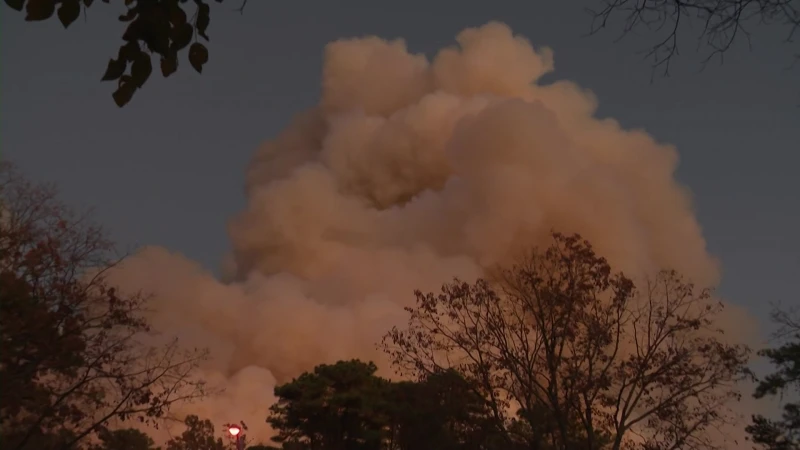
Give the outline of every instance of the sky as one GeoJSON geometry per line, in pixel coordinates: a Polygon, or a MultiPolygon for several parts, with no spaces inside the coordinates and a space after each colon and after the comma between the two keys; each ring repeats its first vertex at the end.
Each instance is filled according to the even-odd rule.
{"type": "Polygon", "coordinates": [[[800,272],[800,177],[796,176],[800,135],[800,90],[797,68],[788,71],[793,50],[782,43],[783,31],[767,27],[754,29],[750,50],[744,41],[727,54],[723,65],[713,64],[700,71],[702,55],[694,52],[694,42],[688,34],[670,77],[651,80],[651,67],[639,52],[652,42],[652,36],[630,36],[617,43],[618,28],[586,38],[591,22],[583,7],[596,3],[589,0],[571,2],[499,1],[384,2],[344,1],[249,2],[243,15],[233,11],[234,2],[212,8],[210,60],[200,76],[184,62],[179,72],[165,81],[156,72],[128,106],[119,110],[110,99],[114,84],[99,82],[108,58],[116,54],[122,29],[116,20],[119,10],[99,2],[65,32],[58,22],[28,23],[4,5],[0,11],[0,155],[17,163],[33,180],[57,182],[68,204],[94,208],[96,217],[123,246],[159,245],[183,254],[215,272],[229,246],[225,223],[244,206],[244,170],[255,149],[286,126],[292,116],[318,102],[323,47],[335,39],[368,35],[405,39],[410,50],[429,54],[451,42],[460,30],[498,19],[537,45],[554,49],[556,70],[544,80],[569,79],[594,92],[599,102],[598,116],[616,118],[625,128],[642,128],[661,142],[675,145],[680,155],[679,180],[688,186],[711,253],[720,259],[723,273],[720,294],[766,320],[771,302],[798,303],[795,282],[800,272]]]}

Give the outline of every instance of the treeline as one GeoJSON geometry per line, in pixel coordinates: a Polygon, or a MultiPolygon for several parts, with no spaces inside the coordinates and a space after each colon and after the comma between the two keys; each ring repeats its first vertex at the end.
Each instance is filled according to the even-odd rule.
{"type": "MultiPolygon", "coordinates": [[[[638,283],[616,271],[581,236],[553,233],[549,246],[531,249],[510,266],[492,271],[474,284],[454,279],[437,293],[416,292],[416,305],[408,309],[408,324],[389,330],[380,345],[401,382],[378,376],[375,364],[356,360],[321,365],[274,389],[278,402],[269,409],[268,425],[277,433],[272,442],[249,447],[294,450],[516,450],[619,450],[624,449],[665,450],[723,448],[732,444],[722,439],[727,426],[739,423],[729,407],[743,396],[741,382],[754,378],[748,367],[750,350],[725,338],[718,322],[722,308],[707,289],[699,288],[674,271],[665,271],[638,283]]],[[[186,430],[166,443],[166,450],[223,450],[232,444],[210,421],[194,416],[174,418],[170,407],[212,394],[197,376],[197,365],[210,355],[203,351],[188,351],[176,342],[151,344],[153,332],[144,316],[147,295],[122,295],[105,278],[120,260],[100,229],[58,202],[53,187],[31,184],[5,163],[0,164],[0,416],[0,444],[3,449],[155,450],[153,439],[127,425],[130,421],[158,425],[169,419],[184,421],[186,430]]],[[[800,325],[792,313],[777,311],[774,318],[782,326],[779,346],[761,353],[773,362],[777,371],[760,381],[756,397],[777,395],[800,388],[800,325]]],[[[789,401],[780,418],[753,417],[747,429],[754,447],[775,450],[797,450],[800,430],[800,405],[789,401]]]]}
{"type": "Polygon", "coordinates": [[[495,427],[485,401],[471,389],[466,380],[453,370],[433,374],[417,382],[395,382],[376,376],[375,364],[352,360],[329,365],[321,365],[290,382],[274,389],[279,401],[270,408],[268,422],[279,434],[273,439],[287,449],[456,449],[504,448],[500,430],[495,427]]]}

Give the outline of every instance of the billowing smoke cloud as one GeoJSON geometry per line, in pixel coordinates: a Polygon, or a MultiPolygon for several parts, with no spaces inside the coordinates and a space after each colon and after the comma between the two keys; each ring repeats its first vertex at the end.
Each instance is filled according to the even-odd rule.
{"type": "Polygon", "coordinates": [[[319,364],[354,357],[383,361],[374,345],[390,326],[406,319],[401,308],[413,301],[413,289],[434,290],[454,276],[473,280],[488,266],[506,260],[514,252],[545,237],[551,229],[581,233],[618,268],[632,275],[663,267],[676,268],[700,284],[714,285],[719,275],[716,261],[709,255],[685,188],[675,182],[676,150],[643,132],[623,130],[614,120],[593,118],[596,102],[592,95],[567,80],[541,86],[536,81],[554,68],[551,50],[534,48],[503,24],[493,23],[458,34],[456,46],[442,50],[431,60],[408,52],[403,41],[386,41],[375,37],[337,41],[326,47],[320,105],[296,118],[284,132],[258,150],[246,175],[248,207],[230,221],[229,233],[233,248],[225,284],[192,262],[159,248],[147,248],[127,263],[120,276],[122,284],[155,292],[156,326],[180,334],[187,342],[211,348],[215,360],[206,368],[209,379],[223,383],[227,393],[191,408],[219,423],[244,419],[251,427],[251,436],[269,436],[264,422],[275,385],[319,364]]]}

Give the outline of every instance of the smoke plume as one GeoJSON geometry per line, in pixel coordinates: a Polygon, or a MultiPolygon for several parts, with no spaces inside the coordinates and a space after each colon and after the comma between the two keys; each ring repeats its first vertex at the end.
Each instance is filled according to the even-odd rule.
{"type": "Polygon", "coordinates": [[[547,237],[550,230],[581,233],[617,268],[633,275],[673,267],[702,285],[715,285],[720,277],[716,260],[708,253],[687,192],[674,178],[678,156],[674,147],[656,141],[644,131],[622,129],[614,119],[595,119],[596,101],[593,95],[570,81],[536,84],[553,66],[552,50],[534,47],[501,23],[461,31],[455,46],[441,50],[432,60],[409,52],[402,40],[388,41],[374,37],[336,41],[326,47],[319,105],[295,118],[281,134],[258,149],[246,174],[247,208],[229,221],[232,249],[224,283],[188,259],[160,248],[147,248],[128,261],[118,277],[121,284],[154,292],[155,327],[180,335],[189,344],[210,347],[214,359],[205,369],[208,380],[224,385],[226,393],[189,408],[219,424],[244,419],[250,427],[250,437],[266,438],[272,433],[263,422],[273,398],[271,388],[318,364],[354,357],[374,360],[387,369],[375,344],[388,329],[406,318],[402,308],[414,301],[413,289],[434,290],[456,275],[469,281],[481,275],[484,269],[547,237]]]}

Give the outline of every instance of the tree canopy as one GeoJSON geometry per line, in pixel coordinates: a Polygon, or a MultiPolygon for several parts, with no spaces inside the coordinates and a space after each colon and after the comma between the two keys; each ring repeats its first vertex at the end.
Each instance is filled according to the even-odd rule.
{"type": "Polygon", "coordinates": [[[201,351],[184,351],[175,340],[164,346],[147,345],[141,339],[153,334],[144,316],[146,297],[142,295],[123,295],[107,282],[106,274],[119,260],[111,257],[112,245],[85,215],[78,215],[59,203],[51,187],[29,183],[7,163],[0,163],[0,339],[3,343],[0,355],[0,429],[4,449],[34,449],[71,448],[95,434],[111,440],[120,435],[106,433],[109,422],[135,419],[141,422],[153,422],[162,418],[173,404],[202,396],[205,392],[203,381],[195,378],[194,369],[206,355],[201,351]]]}
{"type": "Polygon", "coordinates": [[[156,447],[152,438],[142,431],[135,429],[119,429],[115,430],[103,429],[98,434],[99,444],[90,446],[90,450],[160,450],[156,447]]]}
{"type": "Polygon", "coordinates": [[[166,450],[225,450],[227,446],[220,437],[215,436],[215,428],[212,422],[207,419],[203,420],[195,415],[188,415],[185,420],[186,430],[179,436],[172,439],[167,443],[166,450]]]}
{"type": "Polygon", "coordinates": [[[411,309],[407,328],[394,328],[384,339],[384,348],[400,372],[416,377],[451,369],[462,375],[475,393],[485,399],[492,418],[512,435],[510,424],[521,426],[525,433],[515,433],[531,448],[620,449],[635,441],[648,448],[714,448],[713,439],[706,432],[727,422],[726,405],[740,397],[736,384],[746,373],[748,348],[726,344],[714,321],[722,305],[712,301],[709,290],[697,289],[674,272],[663,272],[637,290],[632,280],[617,272],[579,236],[554,233],[551,247],[534,250],[513,267],[500,270],[493,280],[468,283],[457,280],[443,286],[440,294],[417,292],[417,306],[411,309]]]}
{"type": "Polygon", "coordinates": [[[698,289],[672,271],[662,272],[637,288],[632,280],[612,269],[580,236],[554,233],[549,248],[535,249],[514,266],[496,271],[491,279],[467,283],[458,280],[444,285],[440,294],[417,292],[417,306],[409,309],[409,326],[390,330],[382,344],[396,370],[408,381],[394,382],[376,376],[377,366],[356,360],[321,366],[275,389],[278,399],[267,420],[279,434],[273,439],[287,449],[558,449],[617,450],[636,445],[641,449],[720,448],[710,432],[731,420],[726,408],[740,397],[736,382],[745,378],[748,348],[726,343],[714,321],[722,308],[707,289],[698,289]]]}
{"type": "MultiPolygon", "coordinates": [[[[549,246],[534,248],[512,265],[488,272],[486,280],[445,282],[440,293],[416,292],[416,305],[407,309],[408,324],[389,330],[381,345],[400,380],[380,377],[375,363],[352,360],[320,365],[275,388],[277,402],[269,407],[267,422],[274,430],[273,447],[260,443],[250,449],[321,450],[612,450],[713,449],[723,445],[709,432],[729,422],[728,405],[740,397],[738,382],[747,376],[748,348],[727,343],[717,322],[722,307],[707,289],[698,288],[673,271],[664,271],[638,283],[617,271],[580,236],[553,233],[549,246]]],[[[106,274],[117,263],[101,230],[59,203],[52,188],[29,183],[5,163],[0,168],[0,360],[0,434],[4,449],[156,450],[152,437],[125,424],[129,419],[155,423],[165,416],[173,404],[205,395],[204,384],[193,373],[205,352],[184,352],[175,341],[165,346],[145,345],[141,338],[152,333],[143,313],[147,296],[122,294],[107,282],[106,274]]],[[[759,352],[773,363],[776,371],[760,381],[755,397],[797,393],[800,388],[800,326],[794,312],[775,311],[774,320],[782,326],[776,347],[759,352]]],[[[798,450],[800,406],[791,398],[778,419],[755,416],[747,429],[754,444],[766,450],[798,450]]],[[[231,445],[210,420],[191,415],[185,418],[186,431],[166,442],[165,450],[223,450],[231,445]]]]}
{"type": "Polygon", "coordinates": [[[268,422],[279,434],[272,439],[287,449],[354,449],[401,449],[434,450],[485,448],[484,444],[489,441],[492,431],[483,399],[470,392],[461,376],[452,371],[434,374],[421,381],[392,382],[375,375],[377,368],[374,363],[351,360],[329,365],[322,365],[275,389],[278,401],[270,410],[268,422]]]}

